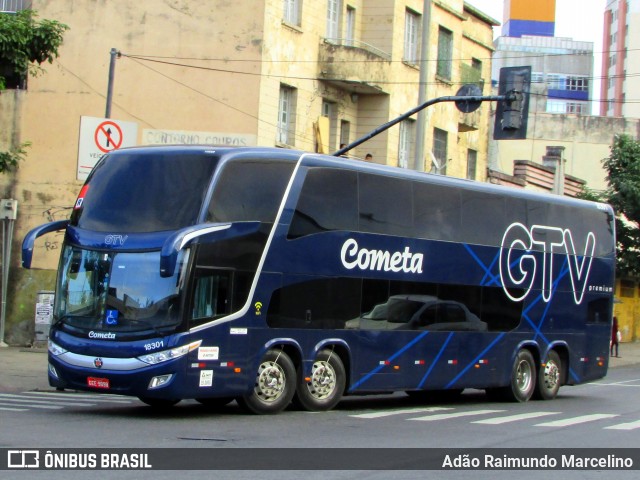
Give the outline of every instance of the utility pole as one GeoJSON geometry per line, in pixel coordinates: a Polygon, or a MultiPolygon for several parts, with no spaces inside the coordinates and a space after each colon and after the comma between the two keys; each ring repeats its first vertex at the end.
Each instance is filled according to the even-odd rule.
{"type": "Polygon", "coordinates": [[[108,83],[106,105],[105,118],[111,118],[111,109],[113,92],[113,88],[115,72],[115,68],[116,58],[120,58],[120,52],[115,48],[111,48],[110,53],[110,61],[108,83]]]}
{"type": "Polygon", "coordinates": [[[7,294],[12,242],[14,225],[17,215],[17,209],[18,201],[11,199],[2,199],[0,202],[0,220],[2,223],[2,247],[1,300],[0,323],[0,347],[8,347],[4,340],[5,336],[6,309],[7,303],[7,294]]]}
{"type": "MultiPolygon", "coordinates": [[[[424,0],[422,30],[420,71],[419,80],[419,93],[418,104],[421,105],[426,101],[429,75],[429,60],[428,56],[429,52],[430,21],[431,13],[431,0],[424,0]]],[[[424,168],[424,164],[426,117],[427,112],[423,110],[418,113],[417,117],[415,151],[414,169],[421,172],[424,168]]]]}

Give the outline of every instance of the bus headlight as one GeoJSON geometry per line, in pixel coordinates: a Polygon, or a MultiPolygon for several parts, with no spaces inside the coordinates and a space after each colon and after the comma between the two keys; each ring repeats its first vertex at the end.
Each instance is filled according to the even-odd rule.
{"type": "Polygon", "coordinates": [[[64,349],[52,341],[50,339],[48,342],[48,350],[52,355],[57,356],[61,355],[62,354],[67,353],[67,350],[64,349]]]}
{"type": "Polygon", "coordinates": [[[191,351],[199,347],[203,340],[201,340],[182,346],[167,350],[147,354],[137,357],[140,360],[151,365],[162,363],[171,360],[182,357],[191,351]]]}

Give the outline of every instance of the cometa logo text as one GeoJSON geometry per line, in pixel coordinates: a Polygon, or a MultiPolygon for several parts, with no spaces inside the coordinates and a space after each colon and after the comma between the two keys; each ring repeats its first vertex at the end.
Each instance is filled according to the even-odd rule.
{"type": "Polygon", "coordinates": [[[116,338],[116,334],[111,332],[98,332],[90,331],[88,335],[90,337],[89,338],[110,339],[114,339],[116,338]]]}
{"type": "Polygon", "coordinates": [[[344,267],[350,270],[356,268],[363,270],[412,273],[421,274],[423,271],[423,263],[424,257],[422,253],[412,253],[407,245],[402,252],[392,252],[381,250],[369,250],[365,248],[360,248],[355,239],[348,239],[344,243],[341,249],[341,260],[344,267]]]}

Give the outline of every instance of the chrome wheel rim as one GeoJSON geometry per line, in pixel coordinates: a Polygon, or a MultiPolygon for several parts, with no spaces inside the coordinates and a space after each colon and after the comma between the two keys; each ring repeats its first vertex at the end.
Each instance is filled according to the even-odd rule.
{"type": "Polygon", "coordinates": [[[310,379],[307,383],[307,387],[310,393],[315,399],[320,400],[328,398],[332,394],[336,387],[336,374],[334,369],[331,364],[325,361],[320,361],[318,360],[313,363],[310,379]]]}
{"type": "Polygon", "coordinates": [[[518,389],[522,392],[526,392],[530,389],[532,380],[532,369],[530,363],[522,359],[518,364],[516,372],[516,384],[518,389]]]}
{"type": "Polygon", "coordinates": [[[552,391],[559,385],[560,376],[560,372],[558,367],[556,363],[552,361],[548,361],[545,366],[543,373],[544,377],[543,381],[546,389],[552,391]]]}
{"type": "Polygon", "coordinates": [[[269,361],[261,364],[258,370],[254,390],[257,396],[263,401],[268,403],[276,401],[283,395],[286,383],[286,377],[284,369],[276,362],[269,361]]]}

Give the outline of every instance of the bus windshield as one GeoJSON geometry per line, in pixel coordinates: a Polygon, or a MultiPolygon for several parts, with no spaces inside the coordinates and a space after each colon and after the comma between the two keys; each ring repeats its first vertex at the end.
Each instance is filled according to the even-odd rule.
{"type": "Polygon", "coordinates": [[[71,224],[87,230],[103,232],[123,231],[130,232],[146,232],[169,231],[195,224],[212,175],[217,165],[217,158],[213,154],[199,155],[160,151],[149,154],[138,154],[125,151],[109,154],[95,167],[87,181],[71,216],[71,224]]]}
{"type": "MultiPolygon", "coordinates": [[[[72,246],[65,246],[62,256],[56,296],[55,319],[63,325],[76,329],[140,335],[167,333],[174,331],[180,323],[180,291],[182,287],[181,272],[182,268],[178,267],[173,277],[163,278],[157,275],[160,252],[127,253],[101,252],[85,250],[72,246]]],[[[184,253],[179,260],[179,266],[186,255],[184,253]]]]}

